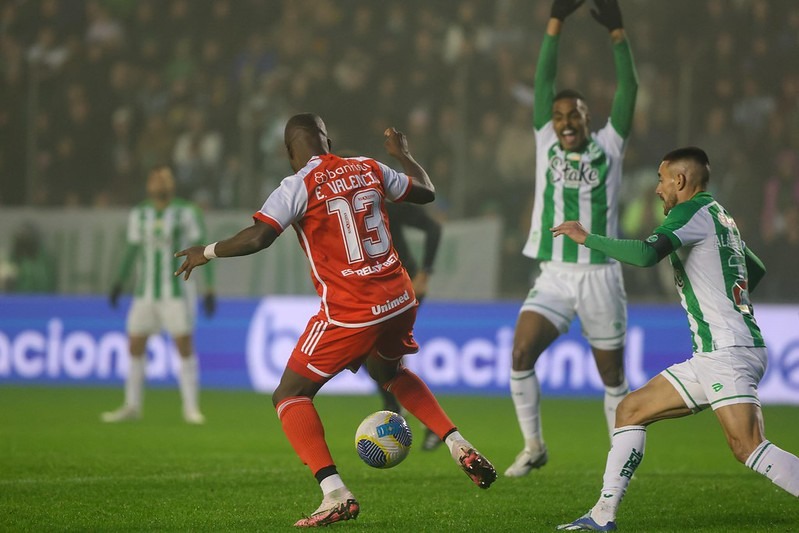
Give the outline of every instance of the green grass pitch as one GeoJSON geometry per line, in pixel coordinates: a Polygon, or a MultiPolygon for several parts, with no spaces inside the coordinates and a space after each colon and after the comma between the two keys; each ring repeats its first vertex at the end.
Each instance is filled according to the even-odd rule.
{"type": "MultiPolygon", "coordinates": [[[[1,385],[0,390],[0,531],[291,531],[293,522],[315,509],[322,497],[315,480],[294,454],[282,432],[268,396],[248,392],[204,391],[202,401],[208,423],[201,427],[185,426],[181,418],[176,390],[147,390],[144,420],[116,425],[101,424],[98,413],[119,406],[122,390],[95,388],[45,388],[1,385]]],[[[550,464],[522,479],[506,479],[500,474],[522,446],[510,398],[443,396],[441,402],[467,438],[495,463],[501,478],[486,492],[475,487],[456,466],[443,447],[431,453],[414,448],[404,463],[391,470],[375,470],[361,463],[354,450],[354,430],[364,416],[381,408],[377,397],[320,397],[316,401],[338,469],[362,506],[358,520],[330,526],[339,531],[407,532],[412,531],[483,532],[552,531],[556,525],[574,519],[594,504],[600,485],[608,443],[599,400],[543,399],[544,432],[550,452],[550,464]]],[[[621,531],[776,531],[799,531],[799,502],[732,459],[714,416],[709,411],[687,419],[661,422],[650,428],[644,462],[634,478],[617,520],[621,531]]],[[[785,449],[799,453],[799,408],[772,406],[764,408],[768,438],[785,449]]],[[[422,437],[421,425],[410,419],[417,441],[422,437]]]]}

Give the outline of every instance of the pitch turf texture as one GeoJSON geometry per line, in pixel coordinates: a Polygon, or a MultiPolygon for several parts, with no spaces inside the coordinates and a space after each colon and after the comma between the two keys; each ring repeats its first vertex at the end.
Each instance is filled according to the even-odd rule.
{"type": "MultiPolygon", "coordinates": [[[[119,404],[121,390],[70,388],[24,388],[4,385],[0,387],[0,531],[291,531],[293,522],[317,508],[321,495],[315,480],[295,456],[282,432],[268,396],[245,392],[205,391],[201,402],[209,423],[201,427],[187,426],[180,417],[178,395],[175,390],[147,390],[144,420],[116,425],[101,424],[98,414],[119,404]]],[[[376,470],[361,463],[354,450],[354,431],[364,416],[382,407],[376,397],[320,397],[316,400],[339,471],[362,505],[359,519],[330,526],[339,531],[409,532],[418,531],[552,531],[557,524],[572,520],[587,510],[598,495],[608,442],[599,400],[543,399],[544,430],[550,452],[550,464],[522,479],[506,479],[500,474],[517,454],[521,443],[510,398],[444,397],[440,400],[466,436],[493,461],[501,476],[490,490],[477,489],[456,466],[443,446],[434,452],[420,451],[421,427],[415,419],[409,420],[417,438],[408,460],[392,470],[376,470]]],[[[686,419],[662,422],[650,428],[645,460],[633,480],[617,521],[621,531],[799,531],[799,502],[732,459],[714,416],[708,412],[686,419]]],[[[795,453],[799,452],[799,407],[765,407],[767,433],[774,442],[795,453]]]]}

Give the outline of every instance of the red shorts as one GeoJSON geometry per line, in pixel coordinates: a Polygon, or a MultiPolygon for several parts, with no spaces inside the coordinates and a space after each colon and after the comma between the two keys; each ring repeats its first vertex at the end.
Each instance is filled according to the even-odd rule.
{"type": "Polygon", "coordinates": [[[325,382],[347,367],[355,373],[368,356],[377,356],[390,360],[398,359],[407,354],[415,353],[420,349],[413,337],[413,331],[417,310],[416,306],[386,321],[374,325],[357,328],[342,327],[328,322],[323,311],[311,318],[304,332],[299,339],[286,366],[293,371],[318,383],[325,382]]]}

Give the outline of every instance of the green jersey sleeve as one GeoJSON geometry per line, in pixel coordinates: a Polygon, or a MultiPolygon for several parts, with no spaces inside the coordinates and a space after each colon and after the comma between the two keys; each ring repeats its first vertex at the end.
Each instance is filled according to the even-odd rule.
{"type": "Polygon", "coordinates": [[[750,293],[753,292],[756,287],[765,275],[766,274],[766,270],[765,266],[758,256],[748,247],[744,246],[745,262],[747,270],[748,282],[748,289],[750,293]]]}
{"type": "Polygon", "coordinates": [[[647,267],[655,265],[659,260],[658,254],[655,249],[644,241],[633,239],[618,239],[606,237],[594,234],[590,234],[586,239],[585,246],[591,249],[599,251],[606,255],[624,263],[642,267],[647,267]]]}
{"type": "Polygon", "coordinates": [[[535,74],[534,101],[534,126],[537,131],[552,119],[552,106],[555,94],[555,81],[557,69],[557,59],[559,36],[552,36],[545,34],[540,51],[535,74]]]}
{"type": "Polygon", "coordinates": [[[137,257],[141,248],[141,244],[131,243],[129,242],[126,247],[116,278],[118,282],[123,283],[128,279],[132,271],[137,257]]]}
{"type": "Polygon", "coordinates": [[[627,39],[613,45],[613,50],[617,79],[617,86],[612,105],[611,116],[611,123],[620,136],[626,139],[631,131],[638,87],[638,79],[631,50],[627,39]]]}

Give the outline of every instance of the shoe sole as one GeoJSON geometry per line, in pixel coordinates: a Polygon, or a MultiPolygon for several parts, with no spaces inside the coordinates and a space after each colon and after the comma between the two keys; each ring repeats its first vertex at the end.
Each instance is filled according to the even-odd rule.
{"type": "Polygon", "coordinates": [[[462,468],[472,481],[479,487],[486,490],[496,480],[497,476],[496,471],[491,463],[474,449],[469,449],[459,460],[462,468]]]}
{"type": "Polygon", "coordinates": [[[314,515],[310,517],[300,520],[293,525],[296,527],[320,527],[329,525],[341,521],[356,519],[360,512],[359,504],[354,499],[348,499],[346,503],[342,503],[328,511],[314,515]]]}
{"type": "Polygon", "coordinates": [[[584,517],[570,523],[557,526],[556,530],[561,531],[588,531],[611,532],[616,531],[617,529],[615,522],[609,522],[608,524],[602,525],[597,524],[593,519],[585,519],[584,517]]]}

